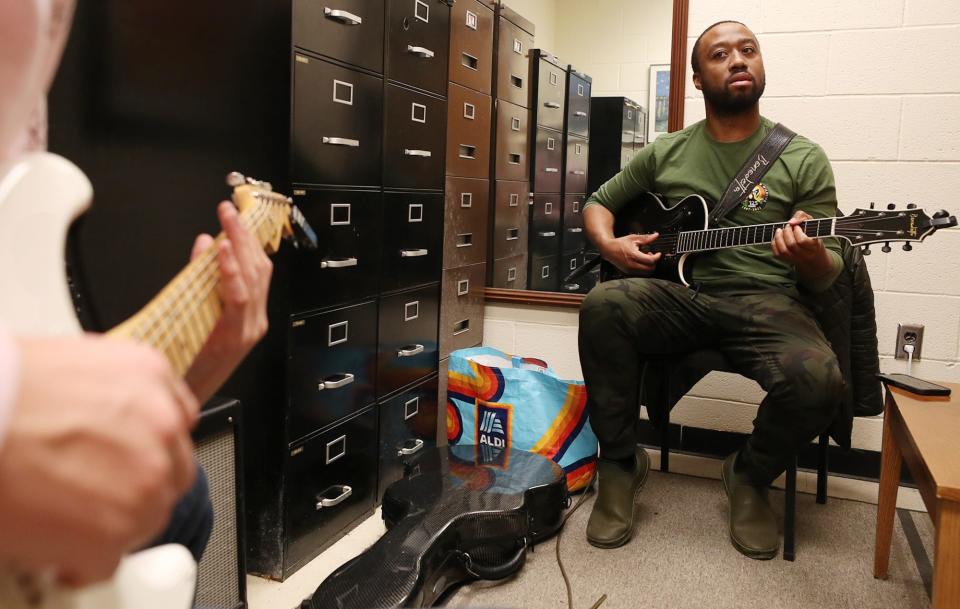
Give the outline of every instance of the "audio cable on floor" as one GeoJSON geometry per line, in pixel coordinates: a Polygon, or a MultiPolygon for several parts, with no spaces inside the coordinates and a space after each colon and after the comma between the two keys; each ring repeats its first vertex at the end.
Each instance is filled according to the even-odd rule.
{"type": "MultiPolygon", "coordinates": [[[[563,532],[567,521],[581,506],[592,491],[597,480],[597,474],[595,472],[583,493],[574,506],[564,516],[559,530],[557,535],[555,548],[557,561],[566,589],[568,609],[573,609],[572,590],[570,581],[563,564],[560,553],[560,546],[563,532]]],[[[589,609],[598,609],[602,603],[606,600],[607,595],[603,594],[589,609]]]]}

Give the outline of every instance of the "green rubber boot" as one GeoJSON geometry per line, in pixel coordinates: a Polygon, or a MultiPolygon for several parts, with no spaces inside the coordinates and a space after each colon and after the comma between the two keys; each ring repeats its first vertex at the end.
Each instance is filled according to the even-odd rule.
{"type": "Polygon", "coordinates": [[[734,465],[738,453],[734,453],[723,462],[721,473],[724,486],[729,503],[729,533],[731,541],[735,548],[743,554],[753,559],[766,560],[775,557],[779,549],[779,533],[776,518],[769,504],[767,488],[753,485],[745,474],[734,472],[734,465]]]}
{"type": "Polygon", "coordinates": [[[644,448],[637,446],[636,451],[636,464],[633,472],[628,472],[616,462],[598,460],[599,491],[587,525],[587,540],[591,545],[602,548],[614,548],[626,544],[632,536],[636,498],[648,475],[650,467],[650,458],[644,448]]]}

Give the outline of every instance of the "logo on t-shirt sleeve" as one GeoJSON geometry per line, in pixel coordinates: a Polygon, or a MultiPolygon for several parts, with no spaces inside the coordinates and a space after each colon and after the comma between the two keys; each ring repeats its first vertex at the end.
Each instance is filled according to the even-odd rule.
{"type": "Polygon", "coordinates": [[[761,182],[754,185],[749,194],[741,203],[741,208],[745,210],[754,212],[762,210],[766,205],[769,198],[769,192],[766,185],[761,182]]]}

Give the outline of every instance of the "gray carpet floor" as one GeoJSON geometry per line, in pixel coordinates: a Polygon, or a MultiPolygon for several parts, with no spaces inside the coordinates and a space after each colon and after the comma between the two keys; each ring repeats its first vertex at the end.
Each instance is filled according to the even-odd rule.
{"type": "MultiPolygon", "coordinates": [[[[932,526],[927,514],[901,511],[896,520],[889,579],[883,582],[872,577],[876,509],[875,505],[831,498],[826,505],[816,505],[813,495],[798,493],[797,508],[796,561],[754,561],[739,554],[728,542],[726,501],[720,481],[652,471],[638,502],[638,521],[632,541],[619,549],[601,550],[587,544],[584,533],[594,497],[590,496],[566,524],[560,550],[573,587],[573,609],[589,609],[603,593],[608,597],[600,609],[665,608],[673,609],[732,608],[794,609],[823,608],[925,609],[931,605],[924,580],[923,551],[932,552],[932,526]],[[907,530],[914,543],[913,552],[903,526],[903,518],[909,519],[907,530]]],[[[530,609],[555,609],[567,607],[565,587],[555,557],[554,538],[537,546],[518,575],[499,583],[476,583],[461,588],[445,603],[451,607],[530,609]]],[[[783,492],[771,491],[771,501],[782,520],[783,492]]]]}

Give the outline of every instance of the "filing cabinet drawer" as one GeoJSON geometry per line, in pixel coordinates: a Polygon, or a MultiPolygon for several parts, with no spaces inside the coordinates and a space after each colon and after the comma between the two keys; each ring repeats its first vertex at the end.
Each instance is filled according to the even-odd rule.
{"type": "Polygon", "coordinates": [[[448,177],[446,181],[444,223],[443,268],[454,268],[482,262],[486,260],[487,246],[487,232],[489,204],[489,181],[469,178],[448,177]]]}
{"type": "Polygon", "coordinates": [[[450,19],[450,6],[445,0],[387,0],[387,28],[385,62],[386,62],[386,78],[441,95],[446,94],[450,19]]]}
{"type": "Polygon", "coordinates": [[[438,360],[438,347],[437,340],[439,309],[439,282],[419,288],[381,297],[379,317],[378,386],[377,396],[385,396],[436,371],[438,360]]]}
{"type": "Polygon", "coordinates": [[[384,236],[380,283],[381,291],[389,291],[437,281],[440,273],[442,239],[443,193],[385,193],[383,211],[384,236]]]}
{"type": "Polygon", "coordinates": [[[537,127],[532,174],[533,189],[534,193],[559,193],[561,189],[561,173],[563,150],[563,140],[562,133],[546,129],[542,127],[537,127]]]}
{"type": "Polygon", "coordinates": [[[402,392],[394,397],[379,404],[379,477],[377,503],[381,501],[385,490],[389,485],[413,472],[421,456],[436,447],[438,406],[438,376],[435,375],[413,388],[402,392]]]}
{"type": "Polygon", "coordinates": [[[527,288],[527,275],[528,257],[526,252],[518,255],[500,259],[495,259],[492,280],[492,287],[496,288],[513,289],[520,289],[522,290],[527,288]]]}
{"type": "Polygon", "coordinates": [[[632,148],[635,134],[638,127],[639,115],[639,107],[630,101],[625,101],[623,106],[622,115],[622,140],[623,145],[632,148]]]}
{"type": "Polygon", "coordinates": [[[581,251],[587,242],[584,228],[583,211],[586,195],[580,194],[566,194],[564,198],[562,221],[562,234],[561,253],[573,253],[581,251]]]}
{"type": "Polygon", "coordinates": [[[559,288],[561,292],[575,293],[579,293],[582,287],[581,281],[583,277],[575,279],[571,282],[564,282],[564,278],[572,272],[584,264],[584,258],[582,253],[572,253],[568,254],[561,254],[559,266],[559,288]]]}
{"type": "MultiPolygon", "coordinates": [[[[648,121],[652,119],[641,107],[637,112],[637,122],[634,134],[633,145],[634,151],[637,151],[645,145],[648,131],[648,121]]],[[[664,124],[663,128],[665,131],[666,127],[664,124]]]]}
{"type": "Polygon", "coordinates": [[[535,257],[531,256],[529,275],[529,289],[537,291],[558,291],[559,283],[561,272],[559,266],[559,256],[555,254],[549,256],[535,257]]]}
{"type": "Polygon", "coordinates": [[[375,77],[355,71],[297,52],[294,58],[292,161],[292,182],[307,184],[379,185],[383,102],[382,81],[375,77]]]}
{"type": "Polygon", "coordinates": [[[446,114],[446,102],[441,99],[388,83],[385,88],[385,104],[386,112],[383,141],[384,168],[383,175],[383,185],[387,188],[406,188],[439,189],[443,187],[446,114]]]}
{"type": "Polygon", "coordinates": [[[380,192],[362,191],[328,191],[305,189],[294,189],[294,201],[318,236],[317,250],[292,250],[290,254],[292,273],[290,292],[295,312],[301,312],[375,295],[378,291],[381,257],[380,249],[382,229],[382,196],[380,192]]]}
{"type": "Polygon", "coordinates": [[[562,211],[561,200],[559,194],[546,195],[534,194],[534,203],[530,210],[531,217],[530,232],[530,252],[533,257],[559,254],[561,238],[560,232],[561,224],[560,219],[562,211]]]}
{"type": "Polygon", "coordinates": [[[495,203],[494,220],[493,255],[495,259],[505,258],[527,252],[530,202],[529,184],[524,182],[495,181],[495,203]]]}
{"type": "Polygon", "coordinates": [[[448,357],[451,352],[458,349],[480,345],[483,335],[484,285],[486,274],[486,263],[444,270],[441,290],[441,303],[439,335],[441,359],[448,357]]]}
{"type": "Polygon", "coordinates": [[[481,178],[488,178],[490,163],[491,98],[451,82],[449,90],[446,159],[446,175],[481,178]]]}
{"type": "Polygon", "coordinates": [[[565,105],[566,72],[554,56],[537,49],[534,53],[533,66],[536,79],[535,102],[536,124],[562,133],[565,114],[565,105]]]}
{"type": "Polygon", "coordinates": [[[377,305],[376,300],[327,312],[293,318],[289,330],[289,373],[288,381],[290,400],[287,433],[289,439],[299,439],[336,422],[340,419],[372,403],[374,399],[377,305]]]}
{"type": "Polygon", "coordinates": [[[504,18],[499,17],[499,36],[497,52],[497,98],[526,108],[530,107],[530,64],[528,58],[534,43],[534,36],[504,18]]]}
{"type": "Polygon", "coordinates": [[[330,57],[379,73],[383,71],[384,0],[327,0],[321,3],[314,0],[293,0],[292,34],[294,46],[330,57]]]}
{"type": "Polygon", "coordinates": [[[529,156],[530,152],[529,135],[529,110],[502,100],[496,100],[496,145],[495,180],[506,180],[529,181],[529,156]]]}
{"type": "Polygon", "coordinates": [[[449,80],[487,95],[491,94],[493,54],[493,29],[494,13],[489,5],[493,1],[481,2],[474,0],[460,0],[454,4],[451,12],[449,80]]]}
{"type": "Polygon", "coordinates": [[[589,143],[586,139],[580,138],[569,134],[567,138],[564,180],[565,178],[564,193],[585,193],[587,189],[587,178],[589,143]]]}
{"type": "Polygon", "coordinates": [[[566,111],[567,115],[567,133],[589,137],[589,125],[590,99],[592,84],[592,79],[588,76],[575,71],[571,66],[568,71],[566,111]]]}
{"type": "Polygon", "coordinates": [[[285,523],[287,550],[284,561],[284,573],[289,574],[313,558],[339,538],[348,526],[373,511],[377,486],[378,451],[378,409],[373,405],[356,416],[313,438],[290,446],[286,464],[285,489],[286,506],[285,523]]]}

